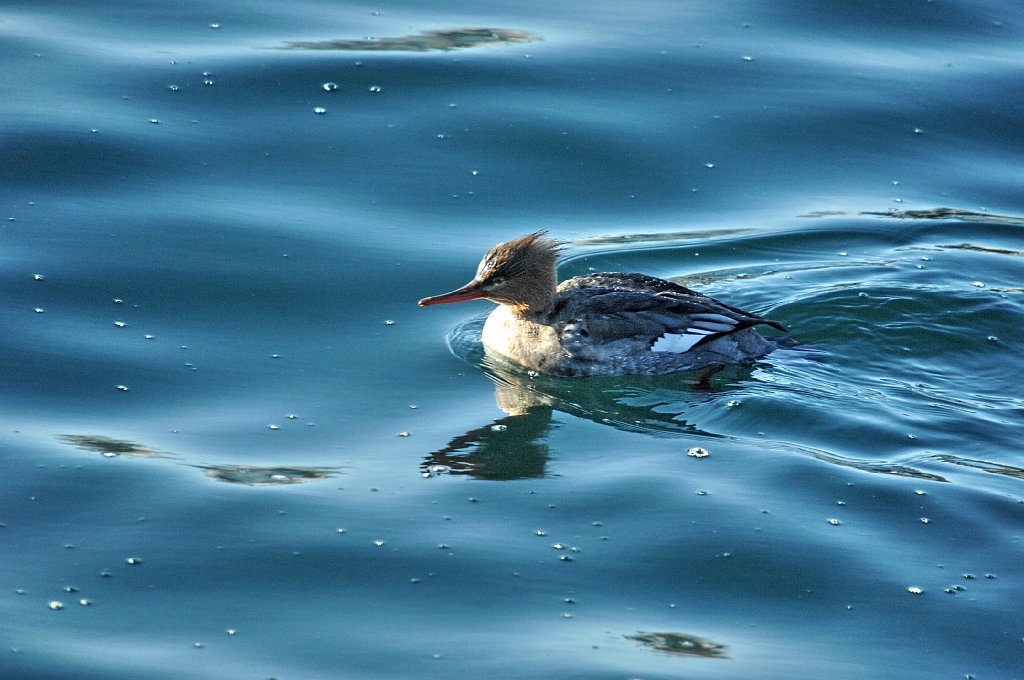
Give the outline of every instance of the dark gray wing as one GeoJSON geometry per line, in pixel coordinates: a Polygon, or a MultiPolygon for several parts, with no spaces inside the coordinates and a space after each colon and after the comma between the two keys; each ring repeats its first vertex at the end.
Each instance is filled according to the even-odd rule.
{"type": "Polygon", "coordinates": [[[767,324],[785,332],[785,327],[776,322],[726,304],[715,299],[666,280],[635,273],[604,273],[573,278],[560,284],[549,319],[554,325],[571,323],[576,331],[584,330],[594,342],[604,343],[626,338],[647,338],[653,351],[685,352],[697,345],[721,336],[760,324],[767,324]]]}

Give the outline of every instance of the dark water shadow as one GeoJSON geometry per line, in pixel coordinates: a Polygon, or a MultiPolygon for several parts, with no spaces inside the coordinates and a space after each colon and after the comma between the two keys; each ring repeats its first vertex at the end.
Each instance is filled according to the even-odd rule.
{"type": "MultiPolygon", "coordinates": [[[[281,466],[225,465],[209,465],[186,463],[178,463],[203,471],[206,476],[221,482],[251,486],[270,486],[300,483],[331,478],[339,474],[339,469],[330,467],[281,466]]],[[[124,456],[133,457],[181,459],[177,454],[163,451],[135,442],[98,435],[80,435],[66,434],[56,437],[60,441],[83,450],[97,453],[107,458],[124,456]]]]}
{"type": "Polygon", "coordinates": [[[1008,465],[973,459],[964,458],[950,454],[934,454],[933,459],[942,462],[972,468],[993,474],[997,474],[1024,480],[1024,468],[1008,465]]]}
{"type": "Polygon", "coordinates": [[[684,633],[672,632],[647,632],[639,631],[635,634],[622,636],[626,639],[637,642],[656,651],[676,656],[689,656],[719,659],[727,659],[731,658],[726,654],[726,646],[697,636],[684,633]]]}
{"type": "Polygon", "coordinates": [[[64,434],[57,437],[59,441],[83,450],[98,453],[104,457],[117,457],[121,456],[155,458],[175,458],[174,454],[162,451],[140,444],[126,440],[122,440],[99,435],[82,435],[64,434]]]}
{"type": "Polygon", "coordinates": [[[299,50],[363,51],[419,52],[455,50],[505,44],[527,43],[543,39],[539,35],[526,31],[514,29],[465,27],[452,29],[424,31],[410,36],[318,41],[298,41],[288,42],[278,49],[299,50]]]}
{"type": "Polygon", "coordinates": [[[842,216],[869,216],[911,220],[951,220],[975,222],[1003,225],[1024,226],[1024,217],[1001,215],[953,208],[937,207],[938,208],[877,211],[814,211],[801,217],[815,218],[842,216]]]}
{"type": "Polygon", "coordinates": [[[243,465],[231,465],[217,466],[195,465],[193,467],[204,470],[207,476],[221,482],[251,486],[270,486],[302,483],[312,481],[332,478],[338,474],[335,468],[286,466],[280,467],[266,467],[243,465]]]}

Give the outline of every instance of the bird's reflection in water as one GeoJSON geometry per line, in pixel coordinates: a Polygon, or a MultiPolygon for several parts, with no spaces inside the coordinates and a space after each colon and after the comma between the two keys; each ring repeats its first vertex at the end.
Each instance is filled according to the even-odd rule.
{"type": "MultiPolygon", "coordinates": [[[[685,434],[707,437],[721,436],[700,430],[681,417],[680,412],[694,403],[717,398],[712,392],[693,388],[691,384],[698,373],[646,377],[631,376],[627,382],[614,377],[573,379],[530,374],[508,365],[501,358],[483,354],[477,345],[470,349],[476,362],[495,385],[495,401],[507,416],[453,438],[444,448],[428,455],[421,464],[424,476],[443,474],[470,475],[481,479],[506,480],[544,476],[548,454],[548,439],[555,422],[553,415],[556,410],[623,430],[641,432],[655,436],[679,436],[685,434]]],[[[448,338],[454,344],[463,342],[462,338],[448,338]]],[[[738,369],[749,374],[749,367],[738,369]]]]}
{"type": "Polygon", "coordinates": [[[439,474],[470,475],[481,479],[508,480],[543,476],[548,455],[547,438],[553,423],[551,407],[538,405],[516,415],[508,416],[454,438],[441,450],[429,454],[421,464],[424,474],[430,476],[439,474]]]}

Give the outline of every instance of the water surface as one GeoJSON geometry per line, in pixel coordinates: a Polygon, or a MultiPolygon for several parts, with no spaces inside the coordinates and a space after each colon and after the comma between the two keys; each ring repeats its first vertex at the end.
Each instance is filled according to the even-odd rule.
{"type": "Polygon", "coordinates": [[[1021,678],[1024,674],[1022,490],[1024,187],[1020,50],[1024,13],[1014,2],[764,3],[424,3],[140,3],[131,10],[100,0],[53,9],[15,1],[1,9],[0,311],[0,412],[1,676],[15,678],[684,678],[1021,678]],[[416,299],[464,284],[490,245],[542,227],[570,244],[559,274],[632,270],[673,279],[786,324],[800,344],[694,386],[694,375],[573,380],[525,376],[484,361],[474,339],[487,303],[417,309],[416,299]]]}

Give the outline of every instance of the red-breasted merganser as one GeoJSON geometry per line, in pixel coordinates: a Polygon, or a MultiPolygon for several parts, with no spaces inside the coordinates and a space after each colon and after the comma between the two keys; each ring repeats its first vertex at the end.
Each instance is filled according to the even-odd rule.
{"type": "Polygon", "coordinates": [[[752,327],[763,323],[784,331],[782,324],[739,309],[669,281],[636,273],[598,273],[572,278],[557,285],[555,264],[562,245],[540,231],[494,246],[483,258],[472,281],[454,291],[420,300],[420,307],[485,298],[500,305],[486,319],[482,337],[485,349],[525,369],[553,375],[577,375],[662,374],[749,362],[772,351],[777,344],[753,331],[752,327]]]}

